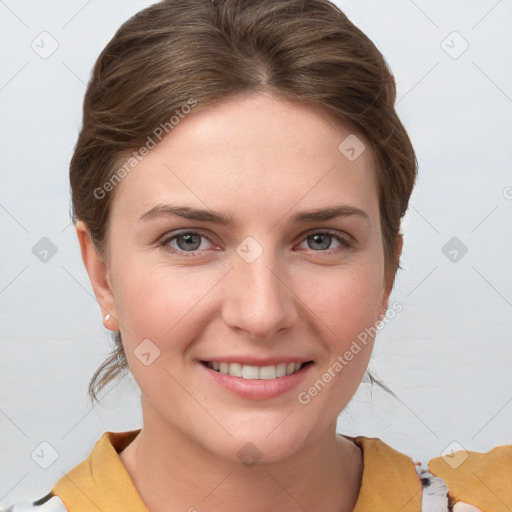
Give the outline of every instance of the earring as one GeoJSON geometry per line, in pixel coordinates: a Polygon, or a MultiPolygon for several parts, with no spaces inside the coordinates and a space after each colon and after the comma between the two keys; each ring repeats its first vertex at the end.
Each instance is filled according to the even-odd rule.
{"type": "Polygon", "coordinates": [[[107,321],[110,319],[110,314],[106,314],[104,318],[106,322],[107,321]]]}

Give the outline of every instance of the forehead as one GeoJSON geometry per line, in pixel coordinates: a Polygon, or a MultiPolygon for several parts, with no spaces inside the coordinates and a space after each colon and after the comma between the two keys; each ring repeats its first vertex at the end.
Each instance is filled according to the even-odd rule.
{"type": "Polygon", "coordinates": [[[206,108],[198,107],[179,121],[161,143],[151,150],[118,185],[111,213],[130,219],[157,204],[184,204],[224,211],[226,206],[239,217],[261,215],[264,208],[277,213],[296,208],[308,208],[344,202],[367,210],[369,215],[378,215],[376,175],[372,150],[363,137],[325,112],[262,93],[234,98],[206,108]],[[357,158],[346,152],[347,145],[355,148],[357,158]]]}

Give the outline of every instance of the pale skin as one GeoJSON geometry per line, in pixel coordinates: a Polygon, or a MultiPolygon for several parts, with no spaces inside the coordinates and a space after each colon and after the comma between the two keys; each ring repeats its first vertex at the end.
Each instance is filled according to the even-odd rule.
{"type": "MultiPolygon", "coordinates": [[[[365,329],[374,325],[386,312],[393,281],[385,278],[376,174],[370,145],[355,161],[349,161],[337,148],[351,131],[322,112],[261,93],[231,99],[207,109],[192,112],[120,182],[113,202],[108,227],[108,253],[102,261],[90,241],[86,225],[81,220],[75,224],[84,262],[103,315],[111,315],[105,326],[121,333],[130,370],[141,390],[143,430],[119,455],[144,502],[152,512],[195,509],[199,512],[278,510],[288,512],[300,510],[338,512],[352,510],[359,492],[363,467],[360,449],[347,438],[336,435],[336,419],[358,388],[367,367],[373,345],[372,338],[308,404],[300,404],[297,394],[311,387],[365,329]],[[294,356],[314,361],[300,386],[268,400],[251,400],[211,383],[199,360],[218,360],[227,355],[254,357],[294,356]],[[143,221],[139,217],[158,204],[193,207],[233,215],[233,227],[170,216],[143,221]],[[351,215],[327,220],[292,223],[294,213],[347,204],[365,212],[367,216],[351,215]],[[133,353],[144,339],[151,339],[161,354],[147,367],[133,353]],[[250,236],[263,251],[249,264],[235,250],[250,236]],[[242,464],[236,453],[249,442],[257,448],[262,457],[252,467],[242,464]],[[166,235],[189,231],[198,233],[192,241],[177,238],[166,243],[175,253],[168,252],[157,242],[166,235]],[[325,230],[354,243],[348,249],[325,230]],[[325,233],[317,241],[311,236],[325,233]]],[[[403,238],[399,234],[396,248],[400,254],[403,238]]]]}

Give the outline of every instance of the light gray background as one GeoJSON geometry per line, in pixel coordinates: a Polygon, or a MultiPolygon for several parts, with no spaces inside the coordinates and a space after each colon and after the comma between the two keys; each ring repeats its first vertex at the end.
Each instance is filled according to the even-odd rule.
{"type": "MultiPolygon", "coordinates": [[[[453,442],[468,450],[483,451],[511,442],[512,410],[512,285],[512,65],[512,4],[511,0],[394,1],[348,0],[336,4],[372,39],[385,56],[396,78],[399,98],[397,108],[415,146],[419,162],[419,179],[403,227],[405,242],[402,264],[391,300],[402,302],[404,309],[378,336],[370,367],[400,398],[400,402],[364,382],[339,421],[340,432],[380,438],[396,449],[424,462],[439,455],[453,442]],[[441,250],[453,236],[469,249],[454,263],[441,250]],[[460,56],[466,40],[470,47],[460,56]]],[[[81,122],[81,105],[92,64],[120,24],[151,1],[28,1],[0,0],[1,67],[0,82],[1,155],[0,224],[2,242],[0,276],[1,353],[0,366],[0,505],[43,496],[62,475],[87,456],[103,432],[131,430],[142,426],[138,390],[132,380],[121,382],[106,395],[101,405],[92,409],[86,397],[87,382],[110,348],[110,333],[103,328],[69,217],[68,165],[81,122]],[[54,447],[59,456],[47,470],[40,467],[30,455],[44,440],[54,447]],[[46,30],[60,45],[53,54],[44,60],[30,46],[46,30]],[[45,263],[36,258],[31,248],[44,236],[57,246],[57,253],[45,263]]]]}

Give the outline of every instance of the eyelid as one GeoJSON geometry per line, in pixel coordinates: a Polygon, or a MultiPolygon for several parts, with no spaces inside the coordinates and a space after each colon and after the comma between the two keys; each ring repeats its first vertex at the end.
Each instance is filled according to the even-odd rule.
{"type": "Polygon", "coordinates": [[[329,234],[335,237],[340,238],[344,240],[348,243],[355,244],[356,240],[350,235],[344,231],[339,230],[331,228],[314,228],[303,233],[299,236],[299,240],[306,238],[311,235],[320,233],[321,234],[329,234]]]}
{"type": "MultiPolygon", "coordinates": [[[[330,228],[313,228],[299,235],[296,243],[304,242],[309,236],[316,234],[326,234],[331,236],[339,242],[340,246],[338,248],[316,251],[312,249],[305,250],[311,253],[330,255],[335,254],[353,249],[357,246],[356,240],[351,236],[346,233],[330,228]]],[[[197,235],[208,240],[211,243],[218,246],[212,239],[199,228],[190,228],[169,232],[163,235],[158,241],[158,245],[170,253],[186,257],[198,257],[202,256],[205,250],[184,251],[170,247],[169,243],[180,236],[190,234],[197,235]]]]}
{"type": "Polygon", "coordinates": [[[303,241],[309,237],[315,234],[325,234],[329,235],[338,240],[341,245],[341,249],[330,249],[323,251],[315,251],[311,249],[307,251],[320,254],[330,254],[347,250],[355,248],[356,242],[354,238],[347,234],[334,229],[326,228],[319,228],[317,229],[310,230],[301,235],[299,241],[303,241]]]}
{"type": "Polygon", "coordinates": [[[168,247],[169,242],[181,236],[189,234],[198,235],[208,240],[212,244],[216,245],[212,238],[204,233],[201,229],[195,228],[189,228],[191,229],[186,229],[168,232],[158,239],[158,245],[172,253],[183,255],[193,255],[200,254],[205,251],[184,251],[168,247]]]}

